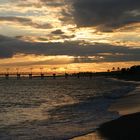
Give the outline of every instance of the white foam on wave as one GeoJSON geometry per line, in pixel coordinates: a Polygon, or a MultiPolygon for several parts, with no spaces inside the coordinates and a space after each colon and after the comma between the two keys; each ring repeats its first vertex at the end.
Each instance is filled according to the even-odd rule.
{"type": "Polygon", "coordinates": [[[113,81],[105,78],[95,78],[91,80],[79,79],[69,79],[64,82],[63,79],[57,80],[29,80],[13,81],[13,83],[9,83],[13,80],[6,81],[6,84],[0,81],[0,107],[5,110],[0,112],[0,121],[1,127],[5,126],[7,130],[3,137],[7,137],[7,132],[11,132],[10,133],[9,137],[13,136],[15,139],[15,136],[22,134],[29,140],[31,136],[36,139],[39,136],[49,138],[54,138],[58,139],[65,138],[89,132],[95,130],[100,124],[115,118],[119,115],[113,112],[109,112],[108,109],[112,102],[118,98],[122,96],[130,90],[132,90],[131,87],[133,88],[133,84],[129,84],[122,82],[113,81]],[[7,86],[5,91],[5,85],[7,86]],[[10,128],[8,127],[13,126],[10,128]]]}

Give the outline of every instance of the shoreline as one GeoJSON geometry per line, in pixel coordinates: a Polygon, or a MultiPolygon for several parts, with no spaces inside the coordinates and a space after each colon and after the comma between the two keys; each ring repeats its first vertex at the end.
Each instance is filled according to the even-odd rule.
{"type": "Polygon", "coordinates": [[[130,123],[132,124],[134,123],[131,123],[135,121],[135,124],[137,130],[140,130],[140,93],[140,84],[136,87],[137,88],[126,95],[122,98],[118,99],[110,106],[109,111],[114,112],[118,112],[120,116],[120,117],[114,120],[101,124],[97,130],[93,131],[93,132],[72,138],[71,140],[98,140],[102,139],[103,140],[107,138],[111,140],[117,140],[118,138],[116,139],[114,138],[118,136],[127,137],[127,140],[131,137],[131,140],[132,140],[132,137],[130,136],[134,136],[133,137],[133,140],[138,140],[140,139],[140,137],[139,133],[135,130],[135,127],[133,128],[131,129],[132,126],[131,127],[130,123]],[[122,133],[115,135],[118,130],[122,130],[123,133],[122,133]],[[128,132],[131,134],[127,136],[126,133],[129,131],[133,132],[132,133],[128,132]],[[127,121],[127,123],[123,126],[122,124],[127,121]],[[125,125],[127,125],[126,129],[125,126],[125,125]],[[136,131],[135,137],[134,134],[136,131]],[[110,134],[113,133],[113,135],[110,134]],[[115,126],[117,125],[118,127],[115,126]],[[122,127],[123,129],[120,128],[122,127]],[[136,122],[135,120],[137,120],[136,122]],[[125,128],[125,132],[124,130],[125,128]],[[111,131],[112,129],[112,133],[111,131]]]}
{"type": "Polygon", "coordinates": [[[70,140],[140,140],[140,132],[139,134],[140,126],[140,113],[132,113],[134,114],[125,115],[118,118],[118,119],[107,122],[101,125],[100,126],[96,131],[91,133],[75,137],[70,140]]]}

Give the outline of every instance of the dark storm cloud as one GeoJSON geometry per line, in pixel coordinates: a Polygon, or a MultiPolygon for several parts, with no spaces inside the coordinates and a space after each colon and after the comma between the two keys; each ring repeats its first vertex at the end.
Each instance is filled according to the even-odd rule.
{"type": "Polygon", "coordinates": [[[53,34],[60,35],[65,33],[61,30],[59,29],[54,31],[50,32],[53,34]]]}
{"type": "Polygon", "coordinates": [[[51,28],[53,27],[49,24],[39,24],[34,22],[30,19],[29,18],[17,17],[10,17],[6,16],[8,17],[0,17],[0,21],[5,21],[18,23],[25,26],[30,26],[35,28],[46,29],[51,28]]]}
{"type": "Polygon", "coordinates": [[[140,22],[140,0],[73,0],[72,3],[73,9],[72,13],[74,17],[75,22],[78,26],[82,27],[83,26],[98,26],[100,31],[111,31],[114,29],[124,26],[128,24],[140,22]]]}
{"type": "Polygon", "coordinates": [[[140,48],[131,48],[119,46],[114,46],[107,44],[102,44],[88,45],[86,46],[80,45],[80,42],[74,42],[54,43],[32,43],[24,42],[20,40],[14,38],[10,38],[2,36],[0,36],[0,58],[10,58],[14,55],[18,53],[28,54],[43,55],[49,56],[58,55],[65,55],[74,56],[75,58],[79,58],[74,61],[85,62],[83,61],[91,62],[92,59],[92,62],[108,62],[127,61],[140,61],[140,48]],[[93,59],[87,57],[90,56],[95,56],[95,58],[93,59]],[[110,55],[104,55],[106,54],[112,54],[110,55]],[[79,56],[81,56],[81,58],[78,57],[79,56]]]}
{"type": "Polygon", "coordinates": [[[64,39],[71,39],[75,37],[75,35],[61,35],[61,38],[64,39]]]}

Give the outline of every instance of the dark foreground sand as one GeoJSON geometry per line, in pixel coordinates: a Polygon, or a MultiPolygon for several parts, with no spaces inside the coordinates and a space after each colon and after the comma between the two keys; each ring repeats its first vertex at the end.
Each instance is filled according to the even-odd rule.
{"type": "Polygon", "coordinates": [[[98,130],[97,130],[100,135],[104,138],[107,138],[107,140],[140,140],[140,113],[136,113],[134,114],[126,115],[119,118],[120,119],[115,120],[105,123],[103,125],[102,124],[98,130]]]}
{"type": "Polygon", "coordinates": [[[90,133],[90,134],[75,138],[72,140],[140,140],[140,113],[136,113],[134,114],[126,115],[119,118],[120,119],[115,120],[102,124],[98,130],[94,133],[90,133]]]}
{"type": "Polygon", "coordinates": [[[123,117],[121,117],[116,120],[112,120],[114,121],[107,122],[101,125],[97,131],[86,135],[74,138],[73,140],[140,140],[140,85],[136,90],[130,93],[125,97],[120,99],[110,107],[109,111],[116,111],[123,117]]]}

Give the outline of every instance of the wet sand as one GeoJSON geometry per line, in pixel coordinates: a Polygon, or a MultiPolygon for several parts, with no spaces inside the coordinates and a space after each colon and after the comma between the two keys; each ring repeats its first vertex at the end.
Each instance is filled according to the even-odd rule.
{"type": "Polygon", "coordinates": [[[116,103],[115,103],[110,107],[109,111],[115,111],[119,112],[120,115],[124,115],[131,114],[138,112],[140,112],[140,86],[136,87],[136,90],[133,91],[128,94],[122,98],[116,101],[116,103]]]}
{"type": "Polygon", "coordinates": [[[94,133],[87,134],[82,136],[76,137],[70,140],[101,140],[100,136],[101,137],[97,132],[92,132],[94,133]]]}
{"type": "Polygon", "coordinates": [[[115,120],[102,124],[97,131],[86,135],[74,138],[72,139],[75,140],[106,140],[104,139],[111,140],[140,140],[140,86],[138,86],[135,90],[131,92],[127,95],[122,98],[117,100],[109,109],[109,111],[115,111],[119,113],[122,117],[119,118],[115,120]]]}

